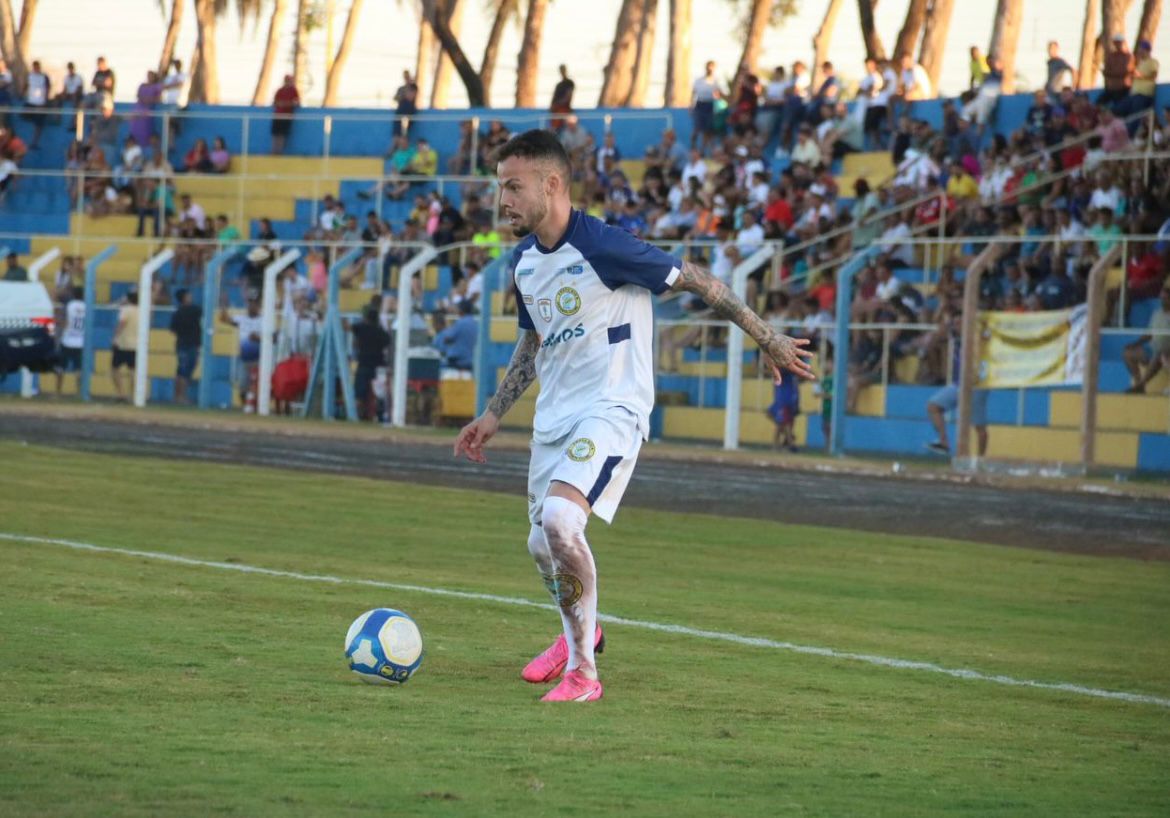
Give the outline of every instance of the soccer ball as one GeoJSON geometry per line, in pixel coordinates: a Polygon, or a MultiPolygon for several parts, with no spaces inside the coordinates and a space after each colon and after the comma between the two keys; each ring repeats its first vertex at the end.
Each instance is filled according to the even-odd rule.
{"type": "Polygon", "coordinates": [[[360,615],[349,628],[345,642],[345,655],[351,670],[367,683],[396,685],[405,683],[420,666],[422,658],[422,639],[419,629],[409,616],[399,611],[387,608],[376,608],[360,615]]]}

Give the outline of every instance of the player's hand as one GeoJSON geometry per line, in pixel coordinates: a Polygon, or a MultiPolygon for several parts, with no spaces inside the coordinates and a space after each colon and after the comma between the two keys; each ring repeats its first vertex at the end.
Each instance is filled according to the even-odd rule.
{"type": "Polygon", "coordinates": [[[765,352],[771,360],[771,366],[775,384],[779,385],[781,381],[781,369],[787,369],[804,379],[813,380],[816,376],[811,367],[811,363],[814,353],[810,350],[804,348],[811,342],[807,339],[797,339],[776,332],[765,346],[765,352]]]}
{"type": "Polygon", "coordinates": [[[491,411],[485,411],[482,415],[464,427],[460,432],[454,445],[454,455],[457,459],[461,455],[465,456],[468,461],[479,463],[486,463],[486,458],[483,451],[484,445],[492,438],[498,429],[499,420],[491,411]]]}

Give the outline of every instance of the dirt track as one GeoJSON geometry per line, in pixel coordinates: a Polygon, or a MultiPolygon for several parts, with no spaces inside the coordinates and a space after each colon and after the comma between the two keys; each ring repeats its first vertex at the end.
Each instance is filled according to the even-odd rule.
{"type": "MultiPolygon", "coordinates": [[[[1014,546],[1151,559],[1170,559],[1170,503],[1163,497],[1119,497],[1036,489],[1019,484],[971,485],[943,481],[838,472],[826,473],[732,457],[736,462],[703,462],[700,449],[682,466],[677,446],[665,457],[646,447],[625,502],[644,507],[763,518],[790,523],[822,525],[888,533],[949,537],[1014,546]]],[[[368,427],[354,434],[350,426],[317,424],[266,428],[259,423],[219,424],[203,420],[208,416],[182,413],[163,418],[109,416],[85,411],[16,409],[10,404],[0,414],[0,438],[93,452],[236,463],[518,493],[525,492],[527,453],[519,436],[505,437],[483,467],[451,459],[448,437],[383,435],[368,427]]]]}

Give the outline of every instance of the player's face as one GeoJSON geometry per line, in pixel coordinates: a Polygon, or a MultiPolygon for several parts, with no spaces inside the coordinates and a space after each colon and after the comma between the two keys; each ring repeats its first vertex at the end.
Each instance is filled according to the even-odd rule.
{"type": "Polygon", "coordinates": [[[509,224],[515,237],[522,237],[536,230],[548,214],[548,194],[545,176],[541,171],[541,165],[533,160],[517,157],[509,157],[498,164],[497,172],[500,188],[500,206],[502,215],[509,224]]]}

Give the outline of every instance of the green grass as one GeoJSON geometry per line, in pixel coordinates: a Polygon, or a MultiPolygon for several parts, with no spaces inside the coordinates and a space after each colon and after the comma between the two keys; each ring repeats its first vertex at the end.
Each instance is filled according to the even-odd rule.
{"type": "MultiPolygon", "coordinates": [[[[0,815],[665,815],[1164,815],[1170,812],[1170,710],[611,626],[601,664],[607,698],[589,707],[539,705],[539,690],[519,682],[518,670],[560,627],[553,612],[357,586],[319,584],[0,540],[0,815]],[[399,690],[364,686],[343,666],[341,641],[352,618],[382,604],[406,609],[421,624],[428,651],[419,675],[399,690]]],[[[701,516],[626,509],[613,527],[591,525],[605,613],[1010,675],[1170,697],[1170,565],[701,516]]],[[[524,497],[308,474],[102,456],[1,443],[2,531],[283,569],[543,599],[525,547],[524,497]]]]}

